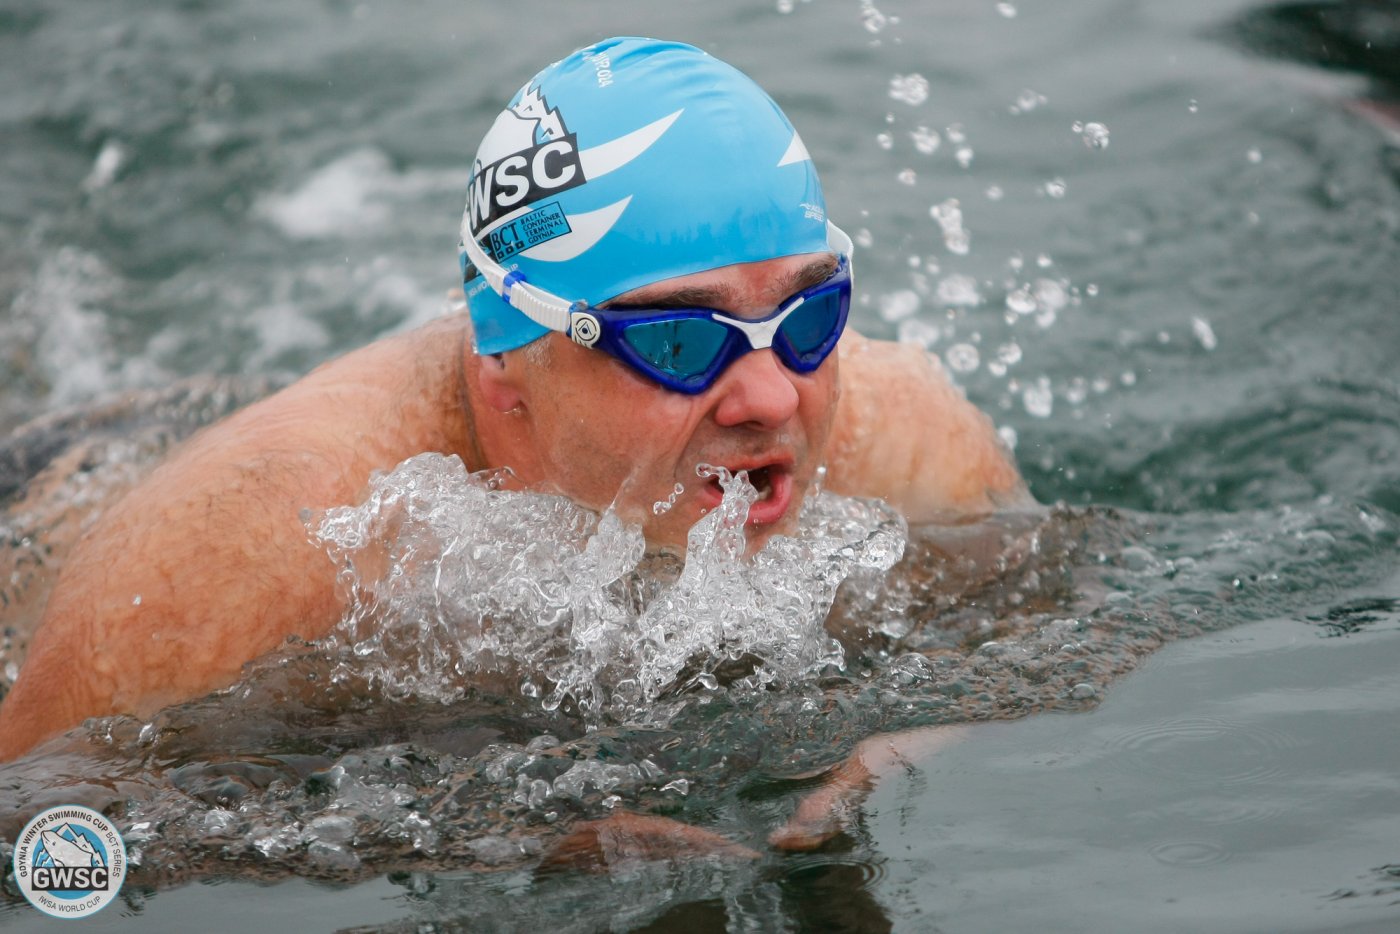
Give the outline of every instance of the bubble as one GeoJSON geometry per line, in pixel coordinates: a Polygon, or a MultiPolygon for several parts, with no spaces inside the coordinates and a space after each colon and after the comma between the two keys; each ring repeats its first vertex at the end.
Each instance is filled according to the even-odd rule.
{"type": "Polygon", "coordinates": [[[910,168],[905,168],[898,173],[896,177],[899,182],[908,186],[912,186],[916,184],[917,178],[916,172],[910,168]]]}
{"type": "Polygon", "coordinates": [[[945,352],[945,359],[950,369],[958,373],[969,373],[975,371],[980,363],[980,356],[977,348],[967,343],[959,343],[948,348],[945,352]]]}
{"type": "Polygon", "coordinates": [[[1045,269],[1051,267],[1053,264],[1053,259],[1047,254],[1037,254],[1036,263],[1039,268],[1045,269]]]}
{"type": "Polygon", "coordinates": [[[961,144],[966,142],[966,136],[961,124],[954,124],[945,128],[945,134],[949,142],[955,144],[961,144]]]}
{"type": "Polygon", "coordinates": [[[1028,315],[1033,313],[1039,308],[1028,286],[1022,286],[1007,294],[1005,301],[1006,307],[1018,315],[1028,315]]]}
{"type": "Polygon", "coordinates": [[[1102,150],[1108,148],[1110,135],[1108,128],[1102,123],[1094,122],[1080,123],[1076,122],[1073,127],[1074,132],[1080,134],[1086,146],[1093,150],[1102,150]]]}
{"type": "Polygon", "coordinates": [[[1003,189],[999,186],[995,185],[991,185],[986,188],[984,193],[988,200],[995,201],[1000,201],[1004,195],[1003,189]]]}
{"type": "Polygon", "coordinates": [[[893,136],[887,132],[882,132],[876,135],[876,141],[880,148],[886,150],[890,150],[893,145],[893,136]]]}
{"type": "Polygon", "coordinates": [[[863,249],[868,249],[872,247],[874,243],[874,239],[872,233],[866,228],[860,228],[856,233],[854,237],[854,243],[863,249]]]}
{"type": "Polygon", "coordinates": [[[882,295],[879,300],[879,313],[884,320],[893,322],[901,320],[915,314],[919,309],[921,302],[920,297],[913,290],[905,289],[882,295]]]}
{"type": "Polygon", "coordinates": [[[1099,285],[1090,282],[1085,289],[1085,293],[1090,297],[1096,297],[1099,293],[1099,285]]]}
{"type": "Polygon", "coordinates": [[[974,158],[974,152],[972,148],[968,146],[961,146],[955,152],[955,159],[962,168],[966,169],[970,167],[974,158]]]}
{"type": "Polygon", "coordinates": [[[1048,103],[1048,97],[1031,89],[1021,89],[1013,105],[1009,109],[1012,114],[1023,113],[1032,111],[1048,103]]]}
{"type": "Polygon", "coordinates": [[[1072,379],[1069,387],[1065,392],[1065,398],[1071,405],[1076,406],[1081,405],[1087,399],[1088,393],[1088,383],[1082,376],[1077,376],[1072,379]]]}
{"type": "Polygon", "coordinates": [[[930,208],[930,215],[939,225],[943,234],[945,245],[950,252],[959,255],[967,254],[970,247],[970,236],[962,225],[962,214],[959,201],[953,197],[930,208]]]}
{"type": "Polygon", "coordinates": [[[795,0],[777,0],[776,8],[779,14],[788,14],[792,13],[795,7],[795,0]]]}
{"type": "Polygon", "coordinates": [[[1012,366],[1020,362],[1022,358],[1022,351],[1018,344],[1011,342],[998,346],[996,360],[1006,366],[1012,366]]]}
{"type": "Polygon", "coordinates": [[[861,16],[862,24],[867,31],[873,34],[881,32],[887,25],[889,21],[887,17],[876,8],[871,0],[862,0],[861,9],[861,16]]]}
{"type": "Polygon", "coordinates": [[[1016,7],[1012,3],[1003,1],[996,4],[996,9],[999,15],[1008,19],[1015,18],[1018,12],[1016,7]]]}
{"type": "Polygon", "coordinates": [[[894,75],[889,82],[889,96],[893,99],[912,106],[920,105],[927,100],[929,93],[929,82],[925,77],[917,73],[912,73],[908,75],[894,75]]]}
{"type": "Polygon", "coordinates": [[[1051,310],[1058,310],[1064,307],[1069,301],[1068,293],[1063,284],[1058,281],[1042,278],[1036,280],[1033,291],[1035,300],[1040,307],[1051,310]]]}
{"type": "Polygon", "coordinates": [[[929,155],[935,153],[941,145],[941,138],[938,132],[925,126],[918,126],[910,135],[916,150],[922,154],[929,155]]]}
{"type": "Polygon", "coordinates": [[[1187,107],[1189,113],[1194,114],[1199,111],[1199,102],[1195,99],[1189,99],[1187,107]]]}
{"type": "Polygon", "coordinates": [[[946,277],[940,281],[937,290],[937,300],[943,304],[958,307],[974,307],[981,304],[983,300],[974,277],[963,274],[954,274],[946,277]]]}
{"type": "Polygon", "coordinates": [[[1130,387],[1135,385],[1137,381],[1137,374],[1133,371],[1129,370],[1121,373],[1119,379],[1122,385],[1126,387],[1130,387]]]}
{"type": "Polygon", "coordinates": [[[1002,426],[997,429],[997,433],[1002,442],[1009,450],[1014,451],[1018,442],[1018,435],[1014,428],[1010,426],[1002,426]]]}
{"type": "Polygon", "coordinates": [[[1067,187],[1066,183],[1063,178],[1056,177],[1044,183],[1043,188],[1044,192],[1052,198],[1059,199],[1064,197],[1067,187]]]}
{"type": "Polygon", "coordinates": [[[897,330],[897,340],[901,343],[920,347],[927,351],[942,338],[941,328],[936,324],[913,317],[909,317],[900,321],[897,330]]]}
{"type": "Polygon", "coordinates": [[[1048,377],[1043,376],[1038,378],[1036,382],[1023,390],[1022,397],[1023,405],[1028,414],[1038,418],[1047,418],[1052,414],[1053,406],[1053,395],[1048,377]]]}
{"type": "Polygon", "coordinates": [[[1202,348],[1208,351],[1214,350],[1217,345],[1217,339],[1210,322],[1200,316],[1192,317],[1192,327],[1193,333],[1202,348]]]}
{"type": "Polygon", "coordinates": [[[1258,164],[1262,162],[1263,156],[1261,150],[1256,147],[1251,147],[1246,154],[1248,161],[1253,164],[1258,164]]]}

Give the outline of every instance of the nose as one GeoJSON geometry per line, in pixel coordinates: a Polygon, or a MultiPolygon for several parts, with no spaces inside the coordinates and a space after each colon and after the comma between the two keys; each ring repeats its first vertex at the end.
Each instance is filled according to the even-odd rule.
{"type": "Polygon", "coordinates": [[[750,351],[734,362],[723,375],[717,387],[720,397],[715,413],[715,421],[722,427],[746,426],[759,429],[774,430],[781,427],[794,417],[799,403],[799,395],[794,381],[798,376],[784,366],[771,349],[750,351]]]}

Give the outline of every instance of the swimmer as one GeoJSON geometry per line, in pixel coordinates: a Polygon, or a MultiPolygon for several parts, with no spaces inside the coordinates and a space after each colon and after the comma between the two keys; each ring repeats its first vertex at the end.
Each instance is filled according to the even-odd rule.
{"type": "Polygon", "coordinates": [[[226,417],[177,447],[143,482],[105,511],[74,547],[54,586],[16,684],[0,707],[0,759],[11,759],[88,717],[124,713],[144,718],[173,703],[235,683],[244,664],[295,637],[309,641],[328,634],[345,611],[328,555],[309,542],[305,514],[362,500],[372,475],[426,451],[459,456],[470,471],[509,467],[512,487],[557,493],[640,524],[651,548],[684,549],[687,530],[721,498],[718,484],[696,476],[701,463],[746,471],[761,495],[747,517],[751,548],[790,530],[825,465],[827,490],[885,499],[915,521],[962,521],[1031,502],[988,418],[968,403],[931,356],[914,348],[867,339],[846,328],[856,258],[849,238],[829,219],[814,164],[798,133],[774,102],[743,74],[690,45],[619,37],[583,49],[546,68],[518,92],[484,137],[474,162],[459,248],[465,306],[460,312],[330,361],[285,389],[226,417]]]}

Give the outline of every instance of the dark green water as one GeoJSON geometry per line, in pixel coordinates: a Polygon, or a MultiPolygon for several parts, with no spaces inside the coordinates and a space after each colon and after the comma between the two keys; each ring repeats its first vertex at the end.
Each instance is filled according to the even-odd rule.
{"type": "MultiPolygon", "coordinates": [[[[257,674],[251,710],[220,698],[165,714],[166,737],[142,747],[137,723],[112,724],[117,750],[0,769],[5,821],[53,799],[92,801],[153,822],[131,836],[147,854],[121,902],[84,924],[94,930],[711,930],[1386,931],[1400,923],[1400,588],[1395,559],[1400,507],[1400,157],[1396,139],[1400,4],[1028,3],[879,4],[883,25],[859,2],[740,3],[32,3],[10,0],[0,14],[0,419],[0,431],[112,392],[207,375],[274,381],[442,311],[470,154],[504,99],[541,65],[603,34],[643,32],[694,41],[746,69],[786,107],[818,161],[834,219],[858,236],[862,331],[925,340],[950,363],[978,357],[957,379],[1015,437],[1017,458],[1039,500],[1073,506],[1037,527],[1047,546],[996,582],[941,601],[920,582],[944,569],[925,547],[883,592],[848,596],[847,613],[874,627],[889,613],[915,626],[900,642],[857,640],[848,674],[755,700],[725,699],[686,711],[664,732],[585,729],[489,694],[449,708],[347,695],[314,697],[293,711],[255,703],[322,662],[257,674]],[[481,788],[482,746],[550,733],[572,757],[656,762],[693,785],[687,796],[624,783],[624,806],[672,815],[755,847],[758,859],[636,863],[607,874],[541,871],[524,850],[488,873],[465,869],[493,855],[474,842],[526,823],[548,840],[542,808],[509,813],[504,794],[481,788]],[[854,741],[884,730],[974,721],[964,740],[879,785],[839,840],[813,855],[782,855],[763,843],[810,785],[797,775],[837,762],[854,741]],[[953,252],[929,209],[956,197],[971,243],[953,252]],[[902,650],[947,651],[945,668],[909,673],[891,660],[902,650]],[[926,101],[892,99],[892,78],[926,77],[926,101]],[[411,813],[438,836],[431,856],[413,853],[411,813]],[[1075,122],[1107,126],[1108,147],[1089,147],[1075,122]],[[938,149],[922,153],[911,133],[937,131],[938,149]],[[334,816],[350,815],[355,840],[338,840],[334,816]]],[[[0,917],[7,931],[52,926],[8,893],[0,917]]],[[[133,417],[110,430],[154,450],[169,438],[133,417]]],[[[601,813],[597,792],[563,809],[562,820],[601,813]]],[[[25,474],[12,436],[0,484],[25,474]]],[[[544,756],[529,776],[555,778],[562,758],[544,756]]],[[[202,396],[196,422],[231,402],[202,396]]]]}

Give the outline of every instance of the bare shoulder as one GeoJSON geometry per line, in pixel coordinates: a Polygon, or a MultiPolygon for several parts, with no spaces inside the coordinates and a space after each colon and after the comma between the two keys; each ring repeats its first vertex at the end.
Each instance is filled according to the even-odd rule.
{"type": "Polygon", "coordinates": [[[291,636],[318,638],[340,617],[333,565],[309,540],[304,512],[357,501],[374,470],[390,469],[406,457],[431,449],[452,453],[457,345],[439,325],[363,348],[320,368],[299,382],[208,427],[181,445],[139,485],[106,511],[74,547],[57,579],[18,681],[0,709],[0,759],[17,753],[40,738],[89,716],[119,712],[141,713],[233,682],[245,661],[274,649],[291,636]]]}
{"type": "Polygon", "coordinates": [[[936,357],[916,347],[868,339],[849,330],[840,342],[841,395],[829,458],[828,486],[836,492],[879,497],[900,508],[911,521],[957,521],[1000,510],[1028,506],[1032,501],[1008,452],[987,415],[973,406],[950,380],[936,357]]]}

